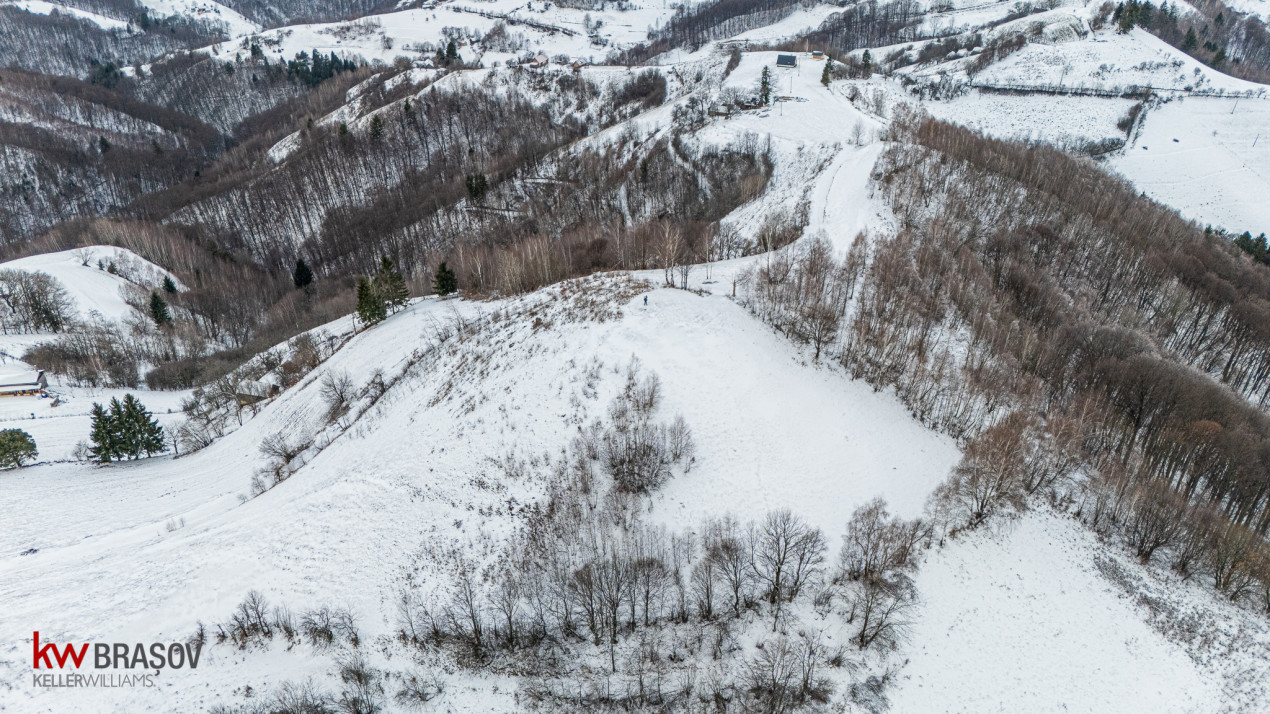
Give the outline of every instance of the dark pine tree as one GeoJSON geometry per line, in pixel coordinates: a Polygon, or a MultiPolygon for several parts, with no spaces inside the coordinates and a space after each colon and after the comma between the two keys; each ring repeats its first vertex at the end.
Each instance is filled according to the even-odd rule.
{"type": "Polygon", "coordinates": [[[297,289],[304,289],[313,283],[314,275],[304,259],[297,259],[295,268],[293,272],[293,280],[294,284],[297,289]]]}
{"type": "Polygon", "coordinates": [[[453,293],[457,291],[457,280],[454,272],[450,270],[445,262],[442,262],[437,271],[434,278],[434,291],[440,296],[445,296],[453,293]]]}
{"type": "Polygon", "coordinates": [[[143,405],[131,394],[126,394],[121,407],[121,413],[118,422],[124,425],[128,455],[133,458],[138,458],[143,451],[148,456],[165,450],[165,442],[162,428],[143,405]]]}
{"type": "Polygon", "coordinates": [[[409,293],[402,275],[399,271],[395,270],[390,258],[384,255],[381,259],[380,273],[376,276],[374,287],[388,309],[395,312],[405,306],[409,298],[409,293]]]}
{"type": "Polygon", "coordinates": [[[26,432],[19,429],[0,430],[0,468],[17,468],[22,466],[25,462],[33,460],[38,457],[38,451],[34,439],[26,432]]]}
{"type": "Polygon", "coordinates": [[[1192,52],[1198,48],[1198,38],[1193,27],[1189,27],[1181,48],[1185,52],[1192,52]]]}
{"type": "Polygon", "coordinates": [[[157,326],[164,326],[172,323],[172,318],[167,303],[159,293],[156,291],[152,293],[150,301],[150,310],[151,316],[157,326]]]}
{"type": "Polygon", "coordinates": [[[177,292],[177,287],[170,275],[165,275],[162,286],[165,293],[174,294],[177,292]]]}
{"type": "Polygon", "coordinates": [[[118,457],[118,447],[115,440],[115,430],[110,413],[98,403],[94,403],[91,415],[92,423],[90,437],[93,444],[89,452],[100,463],[109,463],[118,457]]]}
{"type": "Polygon", "coordinates": [[[357,309],[358,317],[364,325],[370,326],[383,320],[386,316],[386,310],[384,301],[371,281],[364,277],[359,277],[357,285],[357,309]]]}
{"type": "Polygon", "coordinates": [[[470,197],[474,200],[478,200],[488,191],[488,182],[484,174],[469,174],[465,179],[465,184],[470,197]]]}

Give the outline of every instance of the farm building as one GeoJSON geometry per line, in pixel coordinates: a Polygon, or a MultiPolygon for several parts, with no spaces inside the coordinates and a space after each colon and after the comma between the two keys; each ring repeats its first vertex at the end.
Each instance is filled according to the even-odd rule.
{"type": "Polygon", "coordinates": [[[776,66],[779,68],[796,68],[798,65],[798,61],[796,55],[790,54],[778,54],[776,62],[776,66]]]}
{"type": "Polygon", "coordinates": [[[235,396],[240,406],[250,406],[276,395],[280,392],[280,388],[276,385],[250,380],[246,380],[239,384],[235,391],[235,396]]]}
{"type": "Polygon", "coordinates": [[[34,396],[43,395],[48,386],[47,379],[43,370],[25,370],[0,374],[0,397],[9,396],[34,396]]]}

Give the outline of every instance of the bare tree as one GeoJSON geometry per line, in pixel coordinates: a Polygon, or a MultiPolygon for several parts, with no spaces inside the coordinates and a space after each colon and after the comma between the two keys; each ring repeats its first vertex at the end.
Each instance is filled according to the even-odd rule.
{"type": "Polygon", "coordinates": [[[825,547],[823,535],[819,529],[812,527],[786,508],[769,513],[754,533],[753,552],[753,569],[758,580],[765,585],[769,604],[778,605],[781,601],[793,599],[808,580],[817,574],[822,564],[825,547]]]}
{"type": "Polygon", "coordinates": [[[908,578],[900,573],[889,579],[875,578],[863,581],[861,586],[850,600],[848,622],[853,623],[858,618],[860,627],[853,639],[860,650],[876,645],[893,647],[898,644],[907,626],[906,616],[916,599],[916,592],[908,578]]]}
{"type": "Polygon", "coordinates": [[[1151,482],[1139,486],[1134,491],[1129,509],[1130,515],[1127,525],[1126,537],[1141,561],[1147,564],[1158,548],[1172,544],[1180,537],[1188,520],[1188,505],[1185,498],[1174,492],[1166,483],[1151,482]]]}
{"type": "Polygon", "coordinates": [[[335,422],[346,414],[356,393],[351,376],[345,371],[328,371],[321,382],[320,395],[327,406],[327,423],[335,422]]]}
{"type": "Polygon", "coordinates": [[[962,460],[946,481],[938,487],[934,495],[936,501],[951,510],[954,517],[964,518],[966,527],[976,527],[990,515],[1005,507],[1022,508],[1024,502],[1023,475],[1026,469],[1024,435],[1026,419],[1013,415],[986,430],[967,445],[962,460]]]}
{"type": "Polygon", "coordinates": [[[839,556],[839,564],[843,574],[851,580],[871,579],[909,566],[915,549],[920,541],[928,535],[928,527],[920,520],[908,522],[890,516],[882,499],[878,498],[857,509],[848,522],[839,556]]]}
{"type": "Polygon", "coordinates": [[[664,279],[667,286],[674,287],[674,283],[672,271],[682,261],[683,245],[683,235],[680,228],[668,221],[663,221],[660,227],[656,247],[656,253],[659,266],[663,269],[664,279]]]}
{"type": "Polygon", "coordinates": [[[1251,592],[1256,583],[1259,550],[1264,547],[1264,541],[1260,536],[1243,526],[1227,521],[1215,530],[1209,553],[1209,566],[1214,579],[1214,587],[1232,600],[1238,600],[1251,592]]]}

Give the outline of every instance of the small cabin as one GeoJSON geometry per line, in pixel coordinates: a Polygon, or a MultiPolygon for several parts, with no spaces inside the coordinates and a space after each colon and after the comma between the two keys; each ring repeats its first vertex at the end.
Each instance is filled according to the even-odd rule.
{"type": "Polygon", "coordinates": [[[776,62],[776,66],[779,68],[796,68],[798,64],[796,55],[790,54],[778,54],[776,62]]]}
{"type": "Polygon", "coordinates": [[[824,52],[817,50],[811,52],[812,59],[819,60],[824,59],[824,52]]]}
{"type": "Polygon", "coordinates": [[[0,397],[19,396],[41,396],[45,394],[48,386],[47,378],[43,370],[27,370],[23,371],[0,374],[0,397]]]}
{"type": "Polygon", "coordinates": [[[544,53],[539,53],[530,61],[529,65],[534,68],[539,68],[547,66],[549,63],[549,57],[544,53]]]}

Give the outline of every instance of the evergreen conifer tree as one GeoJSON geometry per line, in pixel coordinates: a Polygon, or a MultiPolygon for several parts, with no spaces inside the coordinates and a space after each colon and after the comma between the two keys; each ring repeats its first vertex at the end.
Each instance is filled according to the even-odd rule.
{"type": "Polygon", "coordinates": [[[395,270],[390,258],[384,255],[381,259],[380,271],[376,279],[375,288],[389,310],[394,312],[402,308],[407,304],[409,297],[409,292],[401,273],[395,270]]]}
{"type": "Polygon", "coordinates": [[[457,280],[453,271],[449,269],[446,263],[442,262],[439,267],[434,278],[434,291],[440,296],[445,296],[453,293],[457,291],[457,280]]]}
{"type": "Polygon", "coordinates": [[[863,77],[866,79],[870,78],[873,70],[873,63],[872,56],[869,50],[866,49],[862,55],[861,66],[863,77]]]}
{"type": "Polygon", "coordinates": [[[384,134],[383,122],[380,116],[377,114],[372,119],[370,127],[370,135],[372,139],[378,140],[382,138],[384,134]]]}
{"type": "Polygon", "coordinates": [[[305,261],[302,259],[298,259],[293,273],[293,280],[294,284],[297,289],[302,289],[312,284],[314,277],[312,271],[305,261]]]}
{"type": "Polygon", "coordinates": [[[164,278],[162,287],[166,293],[173,294],[177,292],[177,287],[170,275],[165,275],[164,278]]]}
{"type": "Polygon", "coordinates": [[[147,409],[131,394],[126,394],[122,404],[120,422],[126,425],[128,452],[132,458],[138,458],[143,451],[148,456],[163,451],[165,446],[163,430],[147,409]]]}
{"type": "MultiPolygon", "coordinates": [[[[116,457],[121,458],[126,457],[136,459],[140,452],[137,446],[139,439],[138,426],[135,420],[135,414],[130,410],[131,405],[126,406],[116,398],[112,398],[108,412],[112,428],[112,437],[115,445],[116,457]]],[[[130,400],[135,401],[130,394],[125,396],[125,402],[130,400]]]]}
{"type": "Polygon", "coordinates": [[[832,69],[833,59],[826,57],[824,68],[822,72],[821,81],[822,85],[828,87],[831,81],[832,75],[832,69]]]}
{"type": "Polygon", "coordinates": [[[117,458],[117,452],[111,415],[98,403],[94,403],[91,414],[92,424],[90,438],[93,444],[90,451],[93,457],[100,463],[109,463],[117,458]]]}
{"type": "Polygon", "coordinates": [[[458,59],[457,47],[454,40],[450,40],[446,46],[445,57],[447,64],[450,62],[458,59]]]}
{"type": "Polygon", "coordinates": [[[472,199],[477,200],[481,198],[487,191],[488,187],[488,181],[484,174],[469,174],[465,179],[465,184],[468,192],[472,199]]]}
{"type": "Polygon", "coordinates": [[[1186,52],[1193,52],[1198,46],[1198,38],[1193,27],[1188,28],[1188,29],[1183,43],[1181,49],[1186,52]]]}
{"type": "Polygon", "coordinates": [[[371,281],[364,277],[359,277],[357,285],[357,311],[359,319],[367,326],[375,324],[383,320],[386,316],[386,311],[384,301],[371,281]]]}
{"type": "Polygon", "coordinates": [[[99,463],[108,463],[126,458],[137,459],[143,453],[148,456],[165,451],[165,441],[163,429],[139,400],[131,394],[126,394],[122,402],[116,398],[112,399],[108,408],[95,403],[92,410],[91,453],[99,463]]]}
{"type": "Polygon", "coordinates": [[[159,293],[156,291],[152,293],[150,304],[150,312],[152,318],[158,326],[162,326],[172,323],[172,318],[167,303],[159,293]]]}
{"type": "Polygon", "coordinates": [[[768,105],[770,102],[770,81],[769,68],[765,65],[762,70],[760,81],[760,99],[762,105],[768,105]]]}

